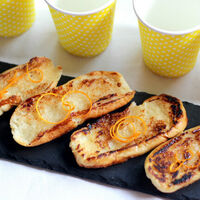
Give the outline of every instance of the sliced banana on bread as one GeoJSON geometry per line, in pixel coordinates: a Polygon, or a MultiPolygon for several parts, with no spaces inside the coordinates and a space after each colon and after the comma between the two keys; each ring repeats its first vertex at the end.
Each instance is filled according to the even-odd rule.
{"type": "Polygon", "coordinates": [[[86,127],[76,131],[71,136],[70,146],[77,162],[79,166],[90,168],[96,168],[105,167],[126,161],[127,159],[139,156],[149,151],[185,129],[187,122],[186,112],[182,103],[179,99],[166,95],[162,95],[158,96],[154,96],[148,99],[141,105],[137,106],[133,103],[126,109],[124,111],[105,115],[94,123],[90,124],[86,127]],[[117,137],[113,135],[113,130],[121,134],[121,138],[117,137]],[[131,133],[137,133],[132,140],[131,138],[131,133]],[[133,127],[135,127],[135,132],[133,132],[133,127]],[[123,121],[123,119],[127,119],[127,121],[123,121]],[[119,126],[116,126],[116,121],[119,126]],[[122,120],[121,122],[117,120],[122,120]]]}
{"type": "Polygon", "coordinates": [[[187,130],[170,140],[159,146],[150,153],[146,159],[145,164],[145,169],[147,177],[150,178],[153,184],[156,188],[162,192],[166,193],[170,193],[180,189],[200,179],[200,125],[191,129],[187,130]]]}
{"type": "Polygon", "coordinates": [[[17,107],[11,118],[10,125],[14,140],[18,143],[24,146],[36,146],[50,141],[68,132],[84,122],[87,119],[99,117],[128,103],[134,97],[135,91],[131,90],[121,74],[116,72],[96,71],[78,77],[70,81],[65,84],[48,91],[48,93],[35,96],[28,99],[17,107]]]}
{"type": "Polygon", "coordinates": [[[0,74],[0,115],[12,108],[14,106],[18,105],[25,100],[30,97],[48,90],[56,86],[61,76],[62,72],[62,68],[60,66],[55,68],[50,59],[43,57],[36,57],[31,59],[28,63],[14,67],[0,74]]]}

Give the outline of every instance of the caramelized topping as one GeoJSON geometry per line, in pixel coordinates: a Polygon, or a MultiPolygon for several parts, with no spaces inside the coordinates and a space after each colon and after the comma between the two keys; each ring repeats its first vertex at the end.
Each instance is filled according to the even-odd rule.
{"type": "MultiPolygon", "coordinates": [[[[174,172],[178,171],[181,166],[183,166],[187,168],[192,169],[196,168],[200,166],[200,165],[199,161],[198,164],[191,166],[187,166],[189,165],[185,164],[186,161],[191,160],[194,156],[194,152],[192,150],[188,150],[187,153],[190,155],[189,158],[184,159],[180,160],[177,158],[177,154],[175,152],[175,162],[172,163],[169,168],[170,172],[174,173],[174,172]],[[177,165],[177,167],[173,167],[176,165],[177,165]]],[[[198,156],[200,157],[200,152],[198,152],[198,156]]]]}
{"type": "Polygon", "coordinates": [[[48,120],[43,117],[39,110],[38,103],[39,105],[40,101],[43,97],[49,95],[58,96],[60,96],[54,93],[46,93],[40,96],[37,101],[36,104],[36,110],[40,118],[47,123],[52,124],[57,124],[61,123],[66,120],[69,116],[71,112],[71,111],[75,109],[75,105],[66,100],[66,97],[73,93],[79,93],[83,95],[87,98],[90,103],[90,107],[88,111],[85,115],[88,115],[90,112],[92,108],[92,101],[89,96],[85,93],[81,91],[71,91],[62,96],[61,100],[62,104],[63,110],[65,110],[67,113],[64,119],[57,122],[52,122],[48,120]]]}
{"type": "Polygon", "coordinates": [[[8,85],[4,88],[1,90],[0,91],[0,98],[2,98],[2,97],[6,92],[7,94],[7,89],[9,88],[25,76],[27,75],[29,80],[34,83],[38,83],[42,81],[43,79],[43,74],[42,70],[41,70],[37,68],[33,69],[29,71],[28,67],[28,63],[26,66],[26,73],[24,73],[20,76],[17,76],[17,72],[15,69],[15,73],[13,77],[8,81],[8,85]],[[34,71],[38,71],[40,74],[41,78],[39,80],[35,80],[31,79],[30,74],[30,73],[34,71]]]}
{"type": "Polygon", "coordinates": [[[129,116],[119,119],[110,129],[110,134],[112,138],[117,140],[123,143],[128,143],[132,141],[138,137],[139,135],[144,134],[146,133],[147,129],[145,121],[141,118],[137,116],[129,116]],[[131,135],[129,136],[125,136],[119,133],[119,130],[123,128],[124,127],[128,127],[126,126],[130,124],[132,126],[133,130],[131,135]],[[142,131],[136,131],[136,129],[134,123],[137,119],[138,122],[139,120],[141,124],[142,122],[142,131]]]}

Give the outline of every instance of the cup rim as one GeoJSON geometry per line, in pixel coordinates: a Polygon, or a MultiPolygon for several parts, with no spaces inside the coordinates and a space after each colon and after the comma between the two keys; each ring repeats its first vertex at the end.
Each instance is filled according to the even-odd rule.
{"type": "Polygon", "coordinates": [[[49,6],[58,11],[65,14],[76,16],[84,16],[94,14],[99,12],[106,8],[114,2],[117,0],[110,0],[107,2],[102,6],[98,8],[88,11],[80,12],[76,12],[64,10],[60,8],[59,8],[52,4],[51,0],[45,0],[45,1],[49,6]]]}
{"type": "Polygon", "coordinates": [[[191,33],[199,30],[200,32],[200,25],[198,25],[193,28],[184,30],[185,31],[169,31],[162,29],[156,27],[148,23],[146,20],[142,19],[137,10],[136,5],[136,1],[138,0],[132,0],[133,4],[133,8],[135,13],[137,17],[144,25],[153,30],[162,34],[171,35],[183,35],[191,33]]]}

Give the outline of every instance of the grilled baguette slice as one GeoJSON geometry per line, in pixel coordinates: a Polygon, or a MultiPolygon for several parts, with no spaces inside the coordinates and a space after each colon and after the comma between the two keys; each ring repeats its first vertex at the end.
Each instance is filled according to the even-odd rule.
{"type": "MultiPolygon", "coordinates": [[[[50,59],[43,57],[36,57],[34,58],[33,58],[26,64],[20,65],[10,69],[0,74],[0,115],[12,108],[14,106],[18,105],[25,100],[30,97],[48,90],[56,86],[60,78],[62,73],[62,69],[59,65],[59,67],[54,67],[54,66],[50,59]],[[6,90],[7,92],[2,95],[1,96],[1,91],[8,85],[10,80],[16,75],[16,77],[18,77],[26,73],[27,71],[27,64],[29,71],[35,69],[40,69],[43,73],[43,79],[41,82],[35,83],[29,80],[26,74],[25,76],[24,76],[15,83],[12,85],[7,89],[6,90]]],[[[38,79],[39,81],[38,76],[41,76],[38,71],[32,71],[31,75],[29,76],[37,75],[37,81],[38,79]]],[[[32,80],[34,80],[34,77],[31,77],[32,80]]]]}
{"type": "Polygon", "coordinates": [[[166,193],[170,193],[180,189],[200,179],[200,137],[200,126],[198,126],[188,130],[186,130],[170,140],[159,146],[150,153],[146,159],[145,164],[145,169],[147,177],[150,178],[153,184],[156,188],[162,192],[166,193]],[[186,159],[183,166],[182,164],[177,171],[174,169],[180,165],[176,164],[175,154],[179,161],[186,159]],[[170,166],[172,167],[170,171],[170,166]]]}
{"type": "MultiPolygon", "coordinates": [[[[93,124],[90,124],[86,127],[76,131],[71,136],[70,146],[77,162],[79,166],[90,168],[97,168],[104,167],[123,162],[131,158],[142,155],[180,132],[184,130],[187,124],[187,119],[186,112],[181,101],[178,99],[164,94],[159,96],[154,96],[148,99],[141,105],[137,106],[133,102],[128,108],[121,112],[106,115],[93,124]],[[147,129],[146,133],[139,136],[131,142],[127,143],[123,143],[111,137],[110,132],[111,127],[120,119],[127,116],[137,116],[143,119],[146,123],[147,129]]],[[[143,126],[139,121],[135,123],[135,127],[143,126]]],[[[131,130],[127,128],[126,132],[130,134],[131,130]]]]}
{"type": "Polygon", "coordinates": [[[20,104],[12,115],[10,123],[14,140],[24,146],[36,146],[50,141],[68,132],[84,122],[86,119],[99,117],[128,103],[134,96],[135,92],[131,90],[121,74],[116,72],[96,71],[78,77],[62,85],[51,90],[49,92],[59,96],[46,95],[41,99],[39,104],[41,116],[49,121],[54,122],[58,122],[65,118],[67,112],[62,108],[61,97],[70,91],[81,91],[87,94],[90,98],[92,102],[92,108],[90,112],[88,112],[90,106],[87,98],[85,98],[79,94],[70,95],[70,101],[75,105],[75,109],[71,112],[69,117],[63,122],[56,124],[47,123],[41,119],[36,111],[36,103],[41,94],[27,99],[24,103],[20,104]]]}

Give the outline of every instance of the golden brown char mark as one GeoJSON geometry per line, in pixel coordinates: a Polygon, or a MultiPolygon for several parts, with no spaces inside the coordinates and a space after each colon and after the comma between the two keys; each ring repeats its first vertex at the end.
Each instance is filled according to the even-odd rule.
{"type": "Polygon", "coordinates": [[[194,182],[200,178],[200,125],[191,129],[187,130],[156,148],[156,149],[152,151],[146,159],[145,164],[145,168],[147,176],[151,179],[153,184],[162,192],[173,192],[194,182]]]}

